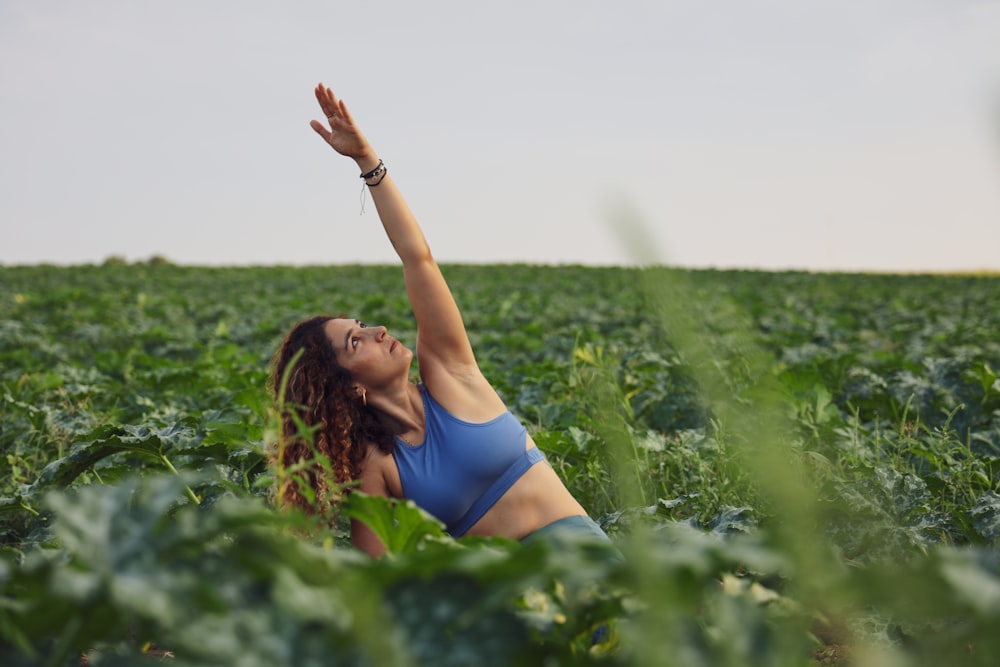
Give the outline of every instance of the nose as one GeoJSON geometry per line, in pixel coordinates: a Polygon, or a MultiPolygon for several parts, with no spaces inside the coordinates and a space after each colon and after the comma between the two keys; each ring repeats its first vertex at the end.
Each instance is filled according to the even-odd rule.
{"type": "Polygon", "coordinates": [[[387,336],[387,328],[384,326],[375,327],[375,339],[380,342],[387,336]]]}

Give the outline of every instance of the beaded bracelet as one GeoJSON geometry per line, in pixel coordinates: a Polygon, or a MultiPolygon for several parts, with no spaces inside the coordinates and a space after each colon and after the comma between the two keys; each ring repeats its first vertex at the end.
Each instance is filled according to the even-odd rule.
{"type": "Polygon", "coordinates": [[[378,180],[374,182],[370,182],[367,180],[365,180],[365,184],[369,187],[375,187],[379,185],[387,174],[387,170],[384,166],[381,171],[377,172],[373,178],[377,177],[378,180]]]}
{"type": "Polygon", "coordinates": [[[370,171],[359,175],[364,181],[361,193],[361,210],[360,214],[364,215],[366,184],[369,188],[378,186],[382,181],[387,173],[387,169],[382,160],[380,158],[378,165],[370,171]],[[376,182],[367,182],[373,178],[377,178],[376,182]]]}
{"type": "Polygon", "coordinates": [[[367,180],[383,174],[386,172],[386,168],[382,160],[380,159],[378,164],[375,168],[368,172],[360,174],[360,178],[367,180]]]}

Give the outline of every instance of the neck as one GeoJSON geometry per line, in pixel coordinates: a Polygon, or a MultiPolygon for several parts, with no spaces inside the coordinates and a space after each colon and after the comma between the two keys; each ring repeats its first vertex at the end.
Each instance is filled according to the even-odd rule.
{"type": "Polygon", "coordinates": [[[399,437],[409,433],[422,433],[424,429],[424,409],[423,402],[418,386],[408,381],[404,384],[391,390],[384,390],[375,395],[368,393],[367,402],[368,407],[374,409],[379,420],[383,424],[399,437]]]}

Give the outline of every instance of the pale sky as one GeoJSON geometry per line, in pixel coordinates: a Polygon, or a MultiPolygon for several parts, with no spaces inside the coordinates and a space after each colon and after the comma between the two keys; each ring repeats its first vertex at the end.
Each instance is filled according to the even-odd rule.
{"type": "Polygon", "coordinates": [[[360,216],[361,183],[353,163],[333,153],[307,125],[320,114],[311,90],[321,80],[344,98],[408,198],[439,261],[613,264],[652,261],[695,267],[901,271],[1000,270],[1000,0],[698,0],[310,1],[284,2],[0,0],[0,264],[87,263],[118,254],[134,261],[157,254],[185,264],[333,264],[395,261],[370,202],[360,216]],[[623,215],[642,223],[648,238],[640,254],[630,250],[623,215]]]}

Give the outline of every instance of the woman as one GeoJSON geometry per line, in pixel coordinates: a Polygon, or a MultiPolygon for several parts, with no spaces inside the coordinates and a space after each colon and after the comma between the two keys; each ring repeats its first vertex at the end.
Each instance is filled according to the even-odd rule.
{"type": "MultiPolygon", "coordinates": [[[[329,470],[317,465],[306,465],[307,490],[292,482],[279,490],[284,501],[309,510],[308,494],[328,503],[334,483],[358,482],[357,489],[371,495],[409,499],[444,522],[451,535],[500,536],[516,540],[566,529],[605,536],[546,463],[523,426],[511,414],[478,367],[458,308],[415,218],[380,158],[355,124],[345,104],[321,83],[314,91],[328,124],[313,120],[310,125],[335,151],[355,161],[369,190],[386,234],[403,264],[405,284],[418,328],[417,354],[421,383],[409,381],[413,352],[387,333],[386,328],[346,318],[316,317],[298,324],[286,337],[275,358],[273,378],[276,387],[294,356],[302,351],[288,377],[285,401],[303,406],[302,421],[315,428],[313,448],[328,459],[335,479],[328,481],[329,470]]],[[[296,436],[296,424],[286,416],[285,431],[291,444],[284,446],[279,463],[287,469],[312,459],[313,449],[296,436]]],[[[352,543],[377,558],[386,547],[364,524],[352,520],[352,543]]]]}

